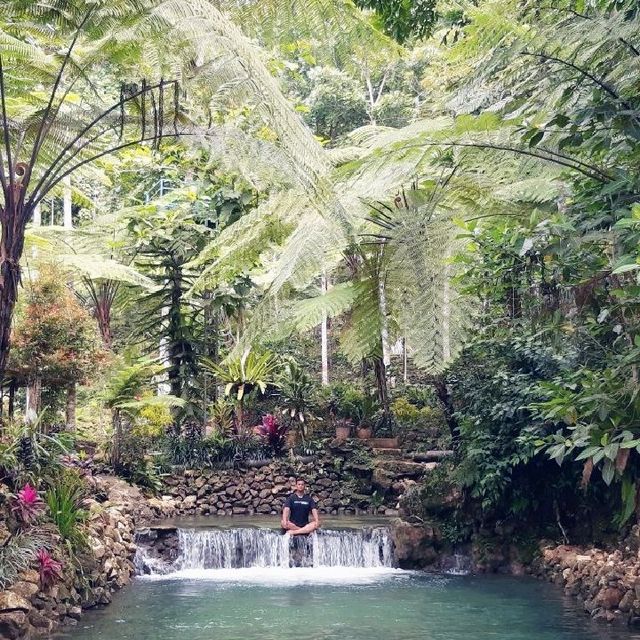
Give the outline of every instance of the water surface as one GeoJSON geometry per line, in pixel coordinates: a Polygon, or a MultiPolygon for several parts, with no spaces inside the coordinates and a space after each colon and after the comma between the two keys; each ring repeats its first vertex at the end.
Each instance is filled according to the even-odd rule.
{"type": "Polygon", "coordinates": [[[77,628],[57,637],[72,640],[278,640],[297,637],[313,640],[626,640],[640,638],[640,634],[594,623],[554,586],[537,580],[506,577],[447,577],[387,568],[336,567],[297,569],[265,567],[261,568],[195,570],[174,575],[139,578],[114,597],[114,602],[104,609],[87,612],[77,628]]]}

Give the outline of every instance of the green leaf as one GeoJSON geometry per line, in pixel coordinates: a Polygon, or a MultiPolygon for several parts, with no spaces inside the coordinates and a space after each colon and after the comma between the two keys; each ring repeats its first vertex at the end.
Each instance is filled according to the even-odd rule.
{"type": "Polygon", "coordinates": [[[602,470],[602,475],[604,482],[609,486],[613,480],[615,473],[615,468],[614,464],[612,460],[607,459],[604,464],[602,470]]]}

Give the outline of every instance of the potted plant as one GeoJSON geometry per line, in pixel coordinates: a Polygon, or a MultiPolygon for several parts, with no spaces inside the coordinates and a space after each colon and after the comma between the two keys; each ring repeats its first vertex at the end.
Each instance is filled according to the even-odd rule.
{"type": "Polygon", "coordinates": [[[371,426],[364,424],[359,424],[356,430],[357,438],[360,439],[370,439],[373,434],[373,430],[371,426]]]}
{"type": "Polygon", "coordinates": [[[342,440],[346,440],[350,436],[352,424],[349,419],[342,418],[336,420],[334,424],[336,433],[336,439],[342,440]]]}
{"type": "Polygon", "coordinates": [[[355,406],[355,415],[357,422],[357,437],[360,439],[370,439],[373,434],[373,417],[378,407],[375,398],[370,395],[362,395],[361,399],[355,406]]]}

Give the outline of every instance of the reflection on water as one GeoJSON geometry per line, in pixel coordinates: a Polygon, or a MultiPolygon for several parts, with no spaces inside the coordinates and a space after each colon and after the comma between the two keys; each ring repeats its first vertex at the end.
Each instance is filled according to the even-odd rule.
{"type": "Polygon", "coordinates": [[[139,579],[115,597],[111,606],[85,614],[77,629],[57,637],[74,640],[279,640],[293,634],[316,640],[628,640],[640,638],[640,634],[595,624],[578,610],[573,601],[551,585],[533,580],[507,577],[465,577],[433,576],[384,568],[371,569],[333,568],[322,569],[292,569],[272,568],[204,571],[195,579],[188,575],[161,579],[139,579]]]}

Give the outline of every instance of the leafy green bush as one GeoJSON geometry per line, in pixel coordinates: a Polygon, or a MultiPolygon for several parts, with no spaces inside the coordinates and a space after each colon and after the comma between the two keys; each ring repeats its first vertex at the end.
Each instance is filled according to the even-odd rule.
{"type": "Polygon", "coordinates": [[[54,475],[60,468],[62,459],[73,448],[74,435],[67,433],[48,434],[44,432],[40,420],[30,424],[22,423],[10,424],[6,430],[4,440],[0,445],[0,474],[4,468],[5,476],[11,479],[16,485],[28,482],[35,482],[46,475],[54,475]]]}
{"type": "Polygon", "coordinates": [[[309,417],[312,397],[314,386],[312,380],[291,357],[285,363],[283,372],[277,380],[280,393],[279,401],[283,413],[293,424],[297,423],[302,425],[302,431],[306,436],[306,423],[309,417]]]}
{"type": "Polygon", "coordinates": [[[317,403],[322,412],[333,418],[349,420],[356,426],[363,425],[372,426],[375,422],[375,417],[379,407],[375,396],[366,393],[356,385],[339,382],[322,388],[317,395],[317,403]]]}
{"type": "Polygon", "coordinates": [[[420,416],[420,410],[417,406],[413,404],[405,397],[400,397],[392,402],[391,407],[392,413],[399,422],[405,422],[412,423],[417,422],[420,416]]]}
{"type": "Polygon", "coordinates": [[[77,471],[64,467],[60,473],[48,481],[49,487],[45,495],[45,501],[48,507],[49,514],[63,539],[68,542],[72,549],[78,549],[86,545],[87,541],[86,533],[83,527],[87,514],[81,505],[87,494],[87,485],[77,471]]]}

